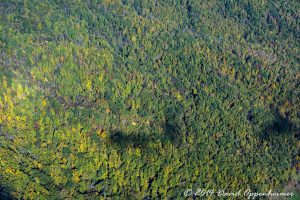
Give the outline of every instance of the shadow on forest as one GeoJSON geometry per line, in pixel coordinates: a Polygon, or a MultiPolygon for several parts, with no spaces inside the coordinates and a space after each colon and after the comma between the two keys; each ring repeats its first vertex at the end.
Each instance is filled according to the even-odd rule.
{"type": "MultiPolygon", "coordinates": [[[[296,142],[300,140],[300,127],[291,122],[287,117],[283,117],[279,112],[277,108],[274,113],[274,118],[273,122],[268,125],[261,131],[259,136],[261,141],[265,141],[270,144],[269,145],[271,154],[276,157],[280,155],[290,151],[291,148],[294,149],[296,144],[296,142]],[[284,142],[282,142],[286,140],[284,139],[288,139],[288,143],[284,142]],[[294,141],[291,141],[292,138],[294,138],[294,141]]],[[[298,161],[293,158],[292,165],[295,166],[297,165],[298,161]]],[[[277,164],[274,161],[274,165],[279,165],[279,163],[277,164]]]]}
{"type": "Polygon", "coordinates": [[[145,135],[141,132],[135,133],[136,132],[130,133],[126,133],[121,131],[115,130],[116,131],[111,131],[110,141],[115,145],[122,147],[130,146],[137,147],[148,148],[150,143],[154,143],[158,141],[158,140],[163,144],[170,142],[174,144],[176,146],[178,146],[181,140],[181,136],[178,131],[179,129],[177,126],[168,124],[164,124],[161,126],[163,130],[163,134],[159,135],[145,135]]]}
{"type": "Polygon", "coordinates": [[[121,147],[131,146],[136,147],[149,148],[149,144],[152,143],[156,143],[159,141],[163,144],[170,142],[176,147],[178,147],[182,140],[182,130],[179,123],[178,118],[168,115],[166,115],[166,121],[160,124],[159,126],[162,130],[162,134],[156,134],[146,135],[142,132],[144,131],[127,133],[117,130],[111,130],[110,140],[112,144],[121,147]]]}
{"type": "Polygon", "coordinates": [[[9,191],[6,191],[1,184],[0,182],[0,199],[3,200],[13,200],[17,199],[13,197],[9,194],[9,191]]]}
{"type": "Polygon", "coordinates": [[[262,131],[260,135],[260,138],[263,140],[269,140],[273,137],[283,137],[290,134],[295,133],[294,137],[296,138],[294,139],[300,139],[300,128],[298,127],[290,121],[287,117],[283,117],[279,112],[277,109],[276,109],[274,113],[274,118],[273,122],[266,126],[262,131]]]}

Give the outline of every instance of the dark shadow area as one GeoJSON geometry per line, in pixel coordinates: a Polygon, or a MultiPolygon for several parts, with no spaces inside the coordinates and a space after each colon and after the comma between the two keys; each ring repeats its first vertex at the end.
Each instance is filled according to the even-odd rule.
{"type": "MultiPolygon", "coordinates": [[[[14,200],[17,198],[12,197],[9,193],[8,189],[0,183],[0,199],[3,200],[14,200]]],[[[1,179],[1,175],[0,177],[1,179]]]]}
{"type": "Polygon", "coordinates": [[[263,140],[270,140],[272,136],[273,138],[274,136],[279,137],[283,137],[290,134],[294,134],[294,138],[297,139],[299,139],[300,135],[300,127],[299,127],[291,122],[287,117],[283,117],[279,112],[277,108],[274,113],[274,118],[273,122],[266,126],[262,131],[260,135],[260,138],[263,140]]]}
{"type": "MultiPolygon", "coordinates": [[[[273,153],[271,154],[275,157],[286,152],[290,151],[291,148],[296,148],[296,144],[300,139],[300,126],[291,122],[291,121],[287,116],[283,116],[280,114],[278,109],[274,109],[274,120],[269,124],[265,126],[263,130],[259,133],[259,137],[262,143],[263,142],[267,142],[269,146],[273,153]],[[287,138],[290,142],[288,143],[283,143],[287,138]]],[[[300,152],[296,150],[293,155],[293,160],[291,164],[293,166],[298,166],[299,162],[296,158],[299,154],[300,152]]],[[[299,173],[299,169],[300,168],[296,167],[297,173],[299,173]]]]}
{"type": "Polygon", "coordinates": [[[164,124],[160,126],[163,130],[163,134],[144,135],[143,132],[136,132],[126,133],[119,130],[111,131],[110,140],[112,144],[121,147],[131,146],[136,147],[145,148],[143,149],[149,148],[149,144],[157,142],[158,140],[163,144],[170,142],[174,144],[177,147],[180,143],[181,139],[181,135],[178,133],[179,128],[173,125],[168,124],[164,124]]]}
{"type": "Polygon", "coordinates": [[[158,133],[158,129],[156,129],[157,131],[153,131],[153,134],[148,135],[144,134],[142,130],[137,132],[133,132],[127,133],[123,132],[120,130],[111,130],[110,140],[112,144],[121,147],[131,146],[135,147],[148,148],[150,143],[155,143],[159,141],[163,144],[165,144],[169,142],[173,144],[176,148],[177,147],[181,144],[182,138],[182,134],[185,132],[182,130],[183,122],[179,118],[175,117],[177,115],[170,114],[168,109],[165,113],[165,121],[157,125],[153,124],[152,127],[160,127],[162,130],[162,134],[158,133]]]}
{"type": "Polygon", "coordinates": [[[170,141],[172,143],[177,147],[179,146],[182,140],[182,138],[180,134],[180,130],[181,130],[179,126],[166,123],[162,125],[163,131],[163,133],[164,133],[161,139],[162,142],[170,141]]]}
{"type": "Polygon", "coordinates": [[[121,131],[111,131],[110,140],[113,143],[111,144],[115,144],[118,146],[123,147],[130,146],[128,145],[135,147],[146,147],[151,140],[149,137],[141,134],[133,133],[125,133],[121,131]]]}

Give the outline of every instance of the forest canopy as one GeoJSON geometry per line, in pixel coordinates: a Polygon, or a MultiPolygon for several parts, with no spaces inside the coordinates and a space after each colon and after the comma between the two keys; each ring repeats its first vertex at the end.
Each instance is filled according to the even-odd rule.
{"type": "Polygon", "coordinates": [[[224,189],[234,191],[250,189],[257,192],[283,191],[286,185],[298,175],[300,168],[300,89],[299,42],[300,36],[299,1],[235,0],[87,0],[1,0],[0,6],[0,199],[182,199],[184,191],[189,188],[224,189]]]}

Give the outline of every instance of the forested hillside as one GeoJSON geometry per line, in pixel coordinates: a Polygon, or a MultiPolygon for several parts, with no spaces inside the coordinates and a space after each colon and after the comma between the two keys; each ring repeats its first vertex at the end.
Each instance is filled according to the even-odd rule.
{"type": "Polygon", "coordinates": [[[231,191],[250,189],[257,192],[280,191],[296,176],[300,169],[300,26],[300,2],[296,0],[206,0],[0,0],[0,199],[184,199],[183,193],[187,188],[225,189],[231,191]]]}

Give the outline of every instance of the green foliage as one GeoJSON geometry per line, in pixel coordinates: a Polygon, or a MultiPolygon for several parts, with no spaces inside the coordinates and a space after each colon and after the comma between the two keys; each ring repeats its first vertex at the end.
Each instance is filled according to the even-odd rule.
{"type": "Polygon", "coordinates": [[[116,0],[64,1],[15,0],[0,2],[0,167],[1,197],[23,199],[91,199],[95,198],[110,199],[142,199],[148,197],[152,199],[181,199],[184,191],[189,188],[211,188],[235,191],[250,188],[259,192],[282,189],[300,168],[299,159],[299,136],[300,120],[299,77],[299,3],[295,1],[240,1],[226,0],[199,1],[195,0],[185,1],[116,0]]]}

